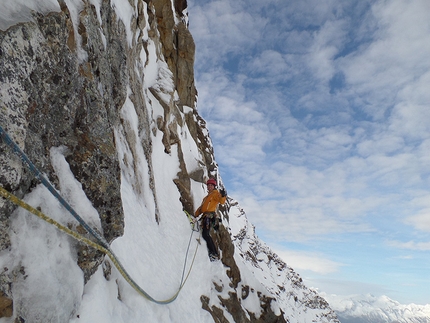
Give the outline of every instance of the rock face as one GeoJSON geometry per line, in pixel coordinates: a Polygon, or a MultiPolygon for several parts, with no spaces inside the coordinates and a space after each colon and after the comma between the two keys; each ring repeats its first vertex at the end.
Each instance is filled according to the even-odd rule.
{"type": "MultiPolygon", "coordinates": [[[[34,12],[28,21],[10,25],[7,30],[0,31],[0,124],[57,189],[61,184],[51,160],[52,148],[59,146],[74,176],[99,215],[101,233],[109,243],[124,234],[124,214],[121,197],[121,173],[115,131],[121,131],[133,158],[127,159],[125,154],[121,162],[135,170],[135,176],[129,176],[135,191],[143,191],[144,184],[139,176],[138,147],[143,149],[148,169],[149,187],[154,199],[154,219],[158,224],[162,219],[157,208],[157,194],[154,182],[151,134],[161,130],[165,154],[177,153],[179,171],[175,180],[183,208],[191,213],[195,208],[192,192],[192,183],[202,183],[210,176],[216,176],[217,166],[205,122],[197,113],[193,70],[195,46],[187,27],[186,0],[123,1],[121,11],[111,0],[85,1],[71,8],[62,0],[58,0],[58,8],[49,12],[34,12]],[[181,132],[186,126],[201,155],[197,168],[187,169],[182,149],[172,149],[173,145],[182,148],[181,132]],[[129,100],[136,108],[137,134],[120,110],[129,100]],[[149,62],[157,62],[158,70],[151,70],[149,62]],[[155,115],[155,109],[163,112],[155,115]],[[168,78],[172,83],[164,82],[168,78]]],[[[307,308],[322,311],[325,315],[315,314],[319,322],[337,322],[336,318],[324,300],[315,293],[305,288],[295,273],[265,247],[260,245],[252,228],[233,233],[228,226],[229,217],[243,215],[231,199],[226,208],[221,209],[225,224],[213,237],[222,252],[222,261],[230,280],[228,284],[214,283],[214,293],[219,295],[215,301],[202,294],[200,299],[202,308],[209,312],[216,322],[290,322],[280,301],[295,307],[290,300],[307,308]],[[274,272],[284,272],[283,285],[274,288],[272,282],[257,287],[244,284],[238,261],[248,261],[252,267],[263,269],[258,255],[266,254],[267,264],[274,265],[274,272]],[[244,305],[245,299],[255,296],[262,310],[258,315],[244,305]],[[287,283],[301,290],[300,296],[284,290],[287,283]]],[[[27,322],[31,302],[17,296],[22,294],[21,287],[27,276],[27,267],[2,261],[4,265],[0,277],[0,317],[14,317],[16,322],[27,322]]],[[[0,185],[22,199],[39,183],[7,146],[0,142],[0,185]]],[[[82,271],[84,283],[88,281],[103,261],[103,254],[78,242],[75,246],[76,260],[82,271]]],[[[17,206],[0,197],[0,253],[6,256],[13,247],[10,237],[10,218],[17,206]]],[[[84,233],[80,226],[70,222],[69,228],[84,233]]],[[[64,313],[64,317],[70,317],[74,312],[71,308],[69,313],[64,313]]]]}

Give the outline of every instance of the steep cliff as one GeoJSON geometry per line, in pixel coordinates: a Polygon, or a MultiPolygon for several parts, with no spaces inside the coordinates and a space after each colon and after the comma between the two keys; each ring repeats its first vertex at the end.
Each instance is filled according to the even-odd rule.
{"type": "MultiPolygon", "coordinates": [[[[192,213],[204,195],[204,182],[209,176],[218,177],[212,144],[204,120],[198,115],[193,70],[195,46],[187,27],[186,0],[122,0],[28,1],[25,5],[7,0],[6,12],[0,20],[0,94],[0,125],[88,224],[100,232],[139,283],[163,297],[180,280],[171,268],[182,268],[183,250],[190,228],[182,209],[192,213]]],[[[0,198],[0,261],[2,270],[0,278],[0,322],[270,322],[338,322],[327,302],[303,284],[301,278],[260,241],[237,203],[231,199],[220,211],[224,224],[212,235],[221,251],[221,262],[209,263],[204,245],[197,251],[189,279],[176,300],[168,305],[156,304],[133,291],[103,253],[81,242],[77,242],[5,199],[0,198]]],[[[75,231],[92,238],[47,191],[8,146],[0,142],[0,186],[75,231]]]]}

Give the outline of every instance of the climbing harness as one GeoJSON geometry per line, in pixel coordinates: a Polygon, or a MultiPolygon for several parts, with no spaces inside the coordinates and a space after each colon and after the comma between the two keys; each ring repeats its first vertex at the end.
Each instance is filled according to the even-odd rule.
{"type": "Polygon", "coordinates": [[[21,150],[0,125],[0,135],[3,140],[21,159],[24,163],[61,203],[96,240],[95,242],[66,227],[23,201],[0,186],[0,195],[7,199],[16,205],[25,209],[65,233],[77,240],[102,252],[108,256],[123,277],[140,295],[153,302],[161,305],[172,303],[178,296],[189,277],[197,254],[199,244],[197,244],[190,267],[186,275],[185,274],[189,250],[193,234],[195,230],[192,229],[185,257],[181,280],[177,291],[169,298],[165,300],[156,300],[151,296],[134,281],[125,269],[117,257],[111,249],[107,241],[97,232],[90,227],[73,209],[61,196],[49,182],[21,150]]]}

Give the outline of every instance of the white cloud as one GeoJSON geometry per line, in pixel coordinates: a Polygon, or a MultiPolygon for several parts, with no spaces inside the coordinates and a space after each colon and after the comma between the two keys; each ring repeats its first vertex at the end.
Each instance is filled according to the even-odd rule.
{"type": "MultiPolygon", "coordinates": [[[[430,139],[430,104],[424,105],[418,105],[405,101],[395,106],[392,112],[390,128],[392,131],[410,140],[430,139]]],[[[430,85],[430,80],[426,83],[430,85]]]]}
{"type": "MultiPolygon", "coordinates": [[[[365,222],[361,217],[363,212],[376,202],[369,199],[363,201],[356,199],[345,199],[337,197],[324,197],[319,195],[315,196],[310,195],[305,197],[296,197],[286,194],[282,197],[274,199],[270,199],[270,195],[273,195],[273,191],[268,190],[268,186],[264,184],[262,189],[255,185],[255,189],[262,198],[257,200],[256,196],[239,196],[242,205],[247,212],[249,218],[258,228],[264,232],[270,232],[270,235],[279,242],[289,242],[320,241],[340,234],[358,232],[370,232],[375,230],[372,226],[365,222]]],[[[276,194],[284,192],[280,189],[276,194]]]]}
{"type": "Polygon", "coordinates": [[[251,57],[248,63],[245,63],[246,67],[247,73],[254,77],[253,82],[260,83],[264,85],[271,84],[275,84],[278,82],[284,82],[291,79],[294,72],[294,68],[288,60],[288,57],[284,55],[280,52],[273,50],[264,50],[253,57],[251,57]]]}
{"type": "Polygon", "coordinates": [[[333,76],[336,71],[334,63],[334,59],[341,48],[345,35],[345,22],[342,20],[328,20],[314,36],[314,40],[312,46],[310,47],[309,64],[313,71],[313,76],[327,83],[333,76]]]}
{"type": "Polygon", "coordinates": [[[344,266],[343,264],[330,260],[323,255],[314,253],[310,253],[294,251],[282,249],[279,249],[275,251],[281,258],[288,263],[288,265],[292,267],[299,272],[302,271],[309,271],[324,275],[325,274],[333,273],[338,271],[340,267],[344,266]]]}
{"type": "Polygon", "coordinates": [[[430,233],[430,207],[425,207],[420,210],[416,215],[409,217],[405,220],[406,223],[411,225],[418,231],[430,233]]]}
{"type": "Polygon", "coordinates": [[[405,144],[403,137],[397,136],[392,134],[390,136],[386,133],[384,133],[375,138],[370,138],[362,141],[357,144],[357,151],[361,156],[366,157],[378,154],[390,154],[400,150],[400,149],[404,148],[405,144]]]}
{"type": "Polygon", "coordinates": [[[373,18],[370,23],[376,22],[376,28],[372,34],[374,38],[372,42],[340,60],[339,68],[344,72],[347,82],[351,88],[351,95],[365,96],[364,110],[378,120],[384,119],[384,113],[394,104],[398,101],[397,94],[430,69],[430,62],[427,58],[430,52],[430,23],[428,17],[430,13],[429,2],[424,0],[411,2],[402,0],[388,2],[376,2],[372,8],[373,18]]]}
{"type": "Polygon", "coordinates": [[[401,249],[415,250],[424,251],[430,251],[430,242],[420,242],[410,241],[406,242],[394,241],[389,241],[388,244],[393,247],[401,249]]]}
{"type": "Polygon", "coordinates": [[[326,293],[321,291],[321,296],[327,299],[332,307],[338,310],[342,308],[337,302],[337,298],[343,299],[348,297],[352,297],[360,295],[378,295],[391,294],[392,292],[390,287],[386,287],[381,284],[371,283],[367,283],[364,281],[351,281],[339,279],[324,278],[314,279],[304,279],[309,284],[314,284],[310,286],[319,286],[318,289],[322,289],[331,292],[326,293]]]}
{"type": "MultiPolygon", "coordinates": [[[[427,0],[359,1],[286,1],[281,0],[255,1],[224,1],[209,2],[207,7],[197,8],[202,29],[191,29],[203,50],[196,66],[199,92],[199,110],[206,120],[214,142],[217,161],[226,174],[222,174],[230,194],[238,200],[257,229],[278,242],[299,243],[306,250],[323,246],[333,239],[338,239],[344,244],[354,243],[353,239],[375,239],[372,243],[383,245],[385,241],[414,240],[414,233],[430,231],[430,206],[424,202],[430,185],[430,125],[430,60],[430,4],[427,0]]],[[[326,257],[317,255],[321,260],[320,272],[329,271],[330,265],[321,261],[326,257]]],[[[427,248],[424,242],[415,242],[404,245],[413,248],[427,248]]],[[[313,255],[293,267],[304,266],[313,255]]],[[[352,250],[346,257],[353,257],[358,251],[352,250]]],[[[191,24],[196,13],[190,14],[191,24]]]]}
{"type": "Polygon", "coordinates": [[[211,64],[219,64],[226,60],[227,56],[246,50],[257,39],[261,38],[261,26],[265,24],[265,20],[259,16],[253,16],[248,12],[242,9],[239,5],[226,0],[219,0],[206,3],[204,7],[189,1],[189,8],[192,8],[193,13],[189,19],[194,38],[204,38],[207,40],[201,43],[205,45],[204,48],[198,46],[196,55],[204,58],[201,60],[197,60],[196,64],[206,64],[206,60],[211,59],[211,64]]]}

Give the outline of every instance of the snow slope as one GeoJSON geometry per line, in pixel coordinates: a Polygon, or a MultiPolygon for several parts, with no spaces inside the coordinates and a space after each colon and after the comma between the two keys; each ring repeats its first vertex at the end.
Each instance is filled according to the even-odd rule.
{"type": "Polygon", "coordinates": [[[331,306],[337,313],[342,323],[389,323],[393,322],[404,323],[430,323],[430,305],[420,305],[412,304],[404,305],[385,296],[376,297],[372,295],[356,295],[344,297],[322,293],[322,296],[328,300],[331,306]]]}

